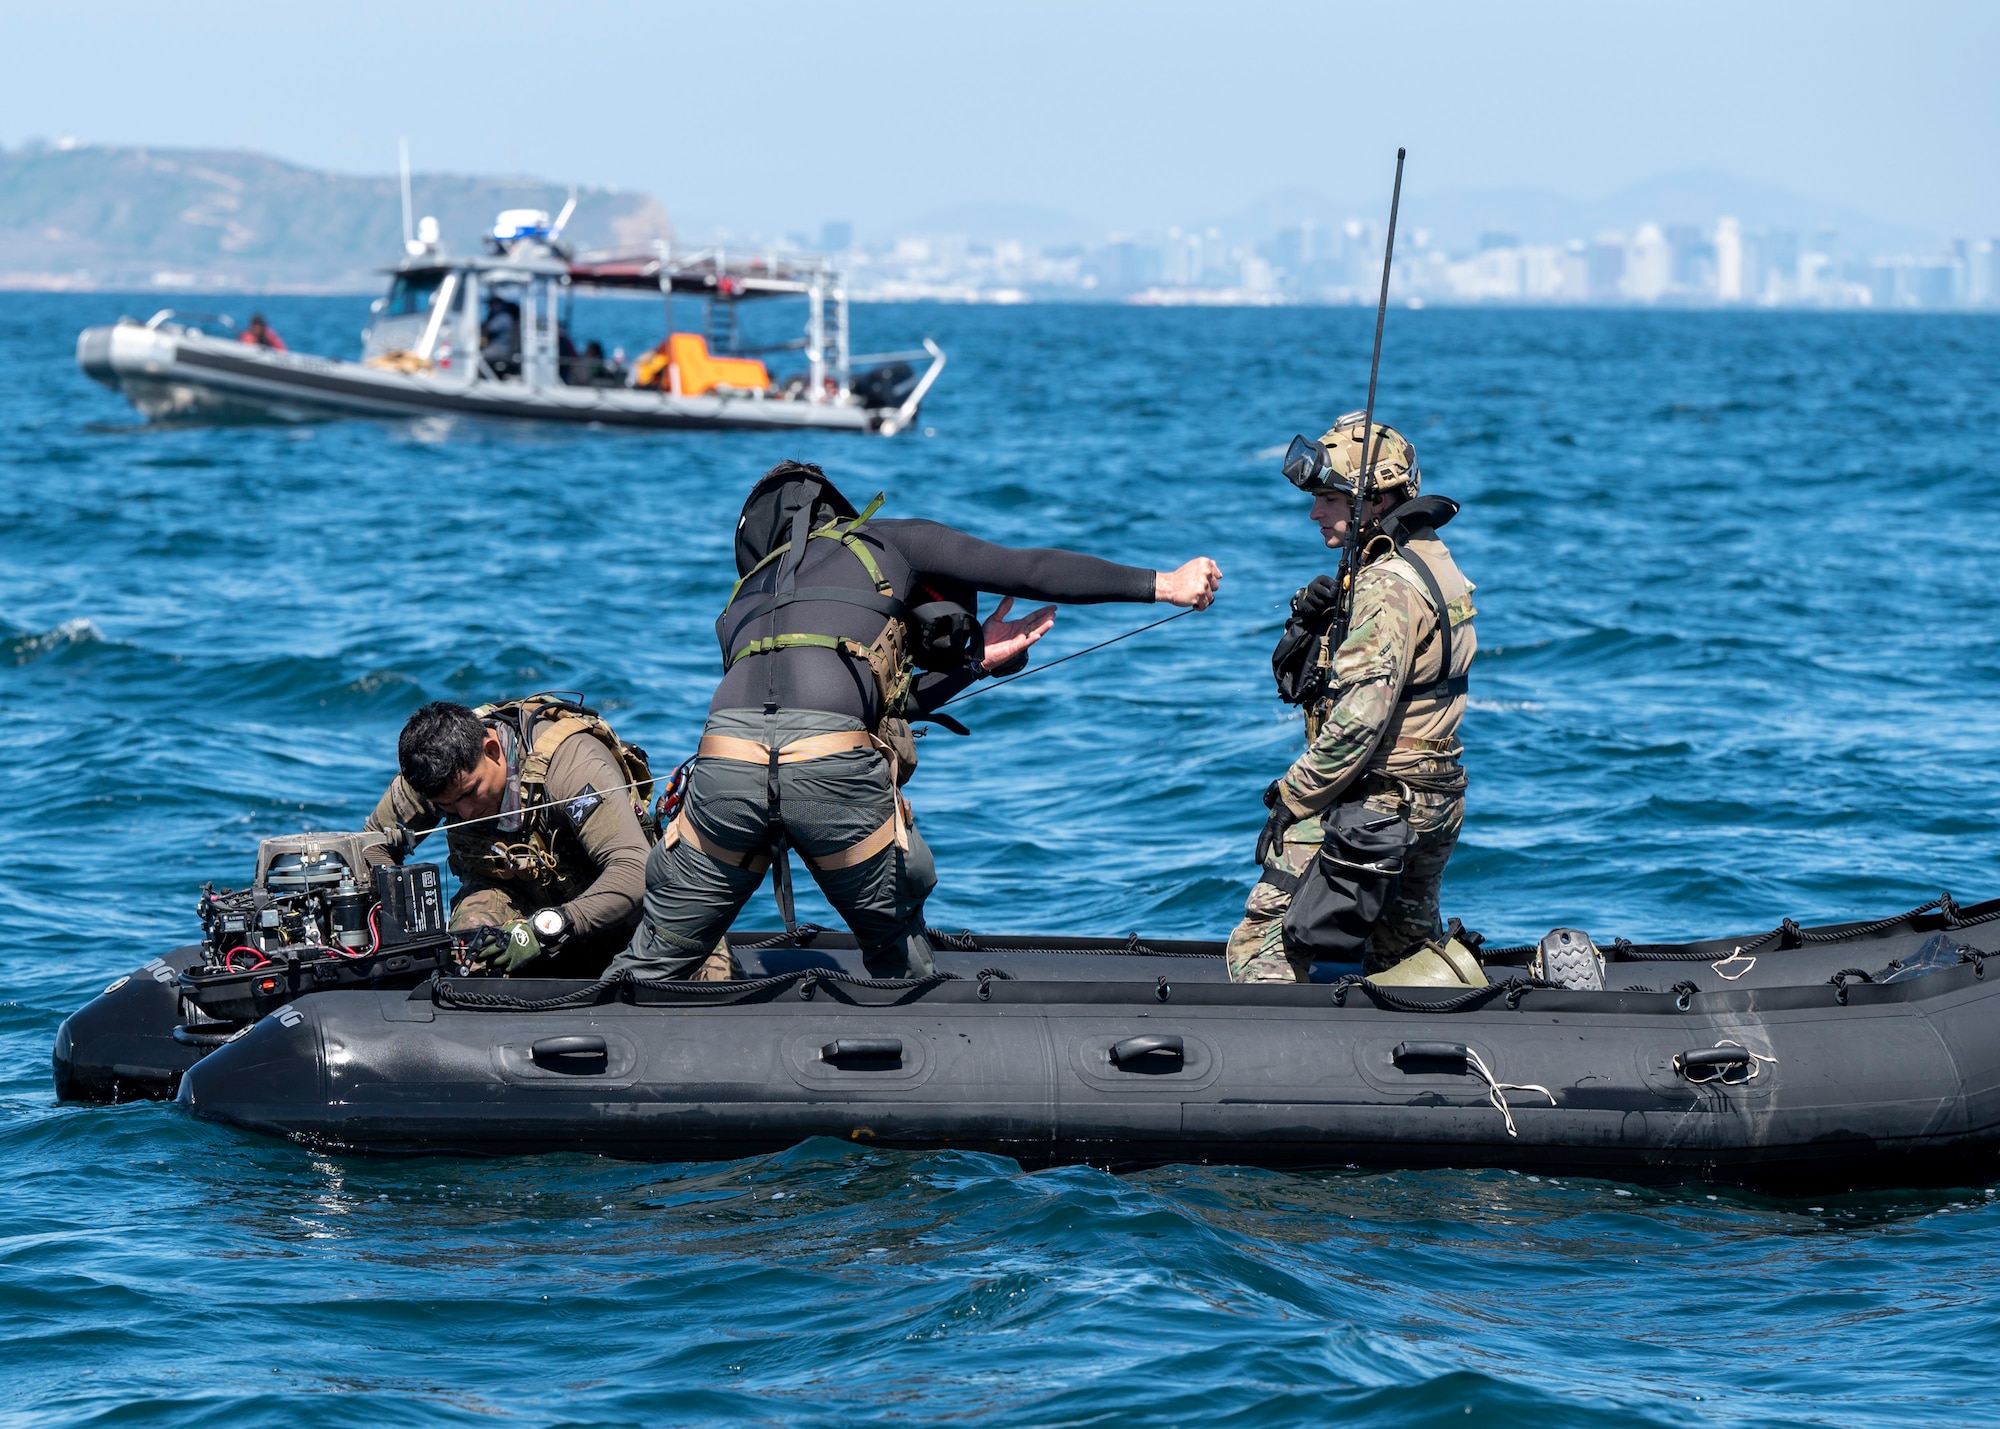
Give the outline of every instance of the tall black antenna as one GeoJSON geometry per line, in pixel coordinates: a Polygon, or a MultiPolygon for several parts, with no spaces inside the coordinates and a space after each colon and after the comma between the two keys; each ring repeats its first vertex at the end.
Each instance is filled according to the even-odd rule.
{"type": "Polygon", "coordinates": [[[1377,445],[1373,417],[1400,199],[1400,189],[1406,151],[1399,146],[1385,249],[1367,397],[1362,432],[1362,463],[1354,483],[1350,518],[1343,543],[1343,577],[1339,589],[1339,608],[1334,629],[1343,640],[1351,615],[1360,554],[1360,541],[1365,512],[1372,493],[1372,476],[1377,445]]]}

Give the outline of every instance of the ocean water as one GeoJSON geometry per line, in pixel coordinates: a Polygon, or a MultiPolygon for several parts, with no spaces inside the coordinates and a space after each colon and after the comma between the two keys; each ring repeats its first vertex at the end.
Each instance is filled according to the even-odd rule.
{"type": "MultiPolygon", "coordinates": [[[[1218,607],[966,705],[973,738],[929,737],[913,792],[942,873],[931,921],[955,929],[1223,937],[1248,886],[1261,791],[1302,735],[1270,695],[1267,659],[1288,592],[1328,564],[1275,452],[1362,401],[1370,313],[874,307],[856,315],[864,347],[937,337],[952,359],[918,430],[897,439],[559,431],[442,423],[150,428],[72,365],[78,328],[157,305],[146,298],[0,295],[0,738],[8,795],[0,858],[0,1425],[813,1424],[1921,1425],[1991,1423],[2000,1349],[2000,1209],[1989,1189],[1792,1200],[1478,1172],[1286,1175],[1224,1167],[1034,1172],[979,1155],[902,1155],[819,1141],[733,1164],[641,1165],[566,1156],[484,1162],[341,1159],[187,1120],[169,1106],[59,1107],[46,1062],[56,1024],[113,977],[192,935],[197,886],[244,881],[259,836],[357,824],[392,771],[399,723],[421,701],[576,687],[668,765],[692,746],[717,670],[710,623],[730,583],[729,527],[748,482],[784,455],[821,461],[849,494],[1015,544],[1059,544],[1158,567],[1208,553],[1227,573],[1218,607]]],[[[1446,536],[1479,590],[1469,824],[1446,883],[1446,911],[1506,942],[1568,923],[1643,940],[1893,912],[1950,890],[1963,901],[1994,895],[2000,680],[2000,321],[1950,316],[1429,311],[1391,314],[1379,409],[1418,443],[1429,488],[1465,503],[1446,536]]],[[[294,347],[351,353],[364,301],[262,299],[294,347]]],[[[1153,618],[1140,607],[1064,611],[1043,659],[1153,618]]],[[[610,303],[584,312],[586,331],[636,347],[655,312],[610,303]]]]}

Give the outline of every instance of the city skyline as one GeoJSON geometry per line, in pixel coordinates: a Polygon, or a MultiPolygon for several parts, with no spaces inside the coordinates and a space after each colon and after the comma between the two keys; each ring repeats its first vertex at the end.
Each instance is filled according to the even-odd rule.
{"type": "Polygon", "coordinates": [[[647,189],[664,199],[682,225],[782,232],[787,225],[842,217],[867,234],[899,225],[929,209],[1000,201],[1074,214],[1097,231],[1206,224],[1293,183],[1377,200],[1395,147],[1411,148],[1410,197],[1488,186],[1542,190],[1582,202],[1642,175],[1713,168],[1746,175],[1941,235],[2000,229],[2000,193],[1989,152],[2000,109],[1989,61],[2000,48],[2000,8],[1963,2],[1904,8],[1868,0],[1736,5],[1696,0],[1667,12],[1564,1],[1504,7],[1447,1],[1392,10],[1352,3],[1016,3],[935,7],[885,0],[866,16],[782,0],[725,17],[688,6],[606,3],[578,18],[512,0],[408,8],[370,0],[332,12],[196,0],[167,12],[129,0],[108,0],[88,11],[18,9],[0,65],[0,143],[69,136],[95,143],[256,150],[340,173],[382,173],[406,135],[422,168],[647,189]],[[412,83],[434,98],[409,104],[412,83]]]}

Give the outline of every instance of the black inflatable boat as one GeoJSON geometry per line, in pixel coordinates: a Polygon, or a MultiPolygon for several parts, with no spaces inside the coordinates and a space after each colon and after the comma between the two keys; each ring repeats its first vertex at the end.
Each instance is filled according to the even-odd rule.
{"type": "Polygon", "coordinates": [[[888,1148],[976,1148],[1036,1165],[1224,1162],[1272,1167],[1493,1167],[1640,1180],[1708,1179],[1793,1189],[1976,1182],[2000,1177],[2000,964],[2000,899],[1962,909],[1946,898],[1894,918],[1668,945],[1593,945],[1604,990],[1576,990],[1533,976],[1534,947],[1480,950],[1485,987],[1386,987],[1330,966],[1306,986],[1230,986],[1217,943],[939,935],[937,977],[888,983],[864,976],[851,937],[821,930],[735,936],[741,981],[673,984],[456,977],[447,942],[392,888],[373,910],[392,931],[321,958],[270,955],[244,969],[215,963],[215,936],[123,977],[61,1027],[53,1054],[59,1095],[94,1100],[173,1096],[195,1115],[320,1146],[392,1153],[492,1154],[567,1149],[643,1158],[720,1159],[773,1150],[819,1134],[888,1148]]]}

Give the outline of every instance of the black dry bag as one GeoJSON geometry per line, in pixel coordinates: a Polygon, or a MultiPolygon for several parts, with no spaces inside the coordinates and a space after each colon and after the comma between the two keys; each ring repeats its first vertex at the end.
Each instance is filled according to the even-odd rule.
{"type": "Polygon", "coordinates": [[[1397,891],[1404,860],[1417,835],[1403,815],[1355,802],[1338,806],[1327,815],[1323,845],[1301,877],[1282,924],[1284,942],[1289,953],[1318,961],[1361,962],[1371,933],[1397,891]]]}

